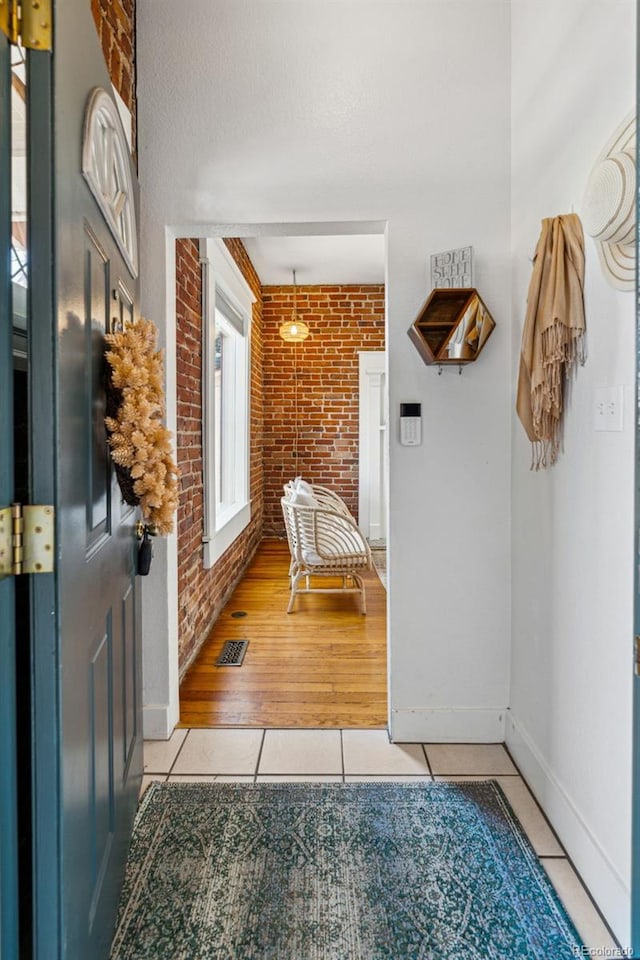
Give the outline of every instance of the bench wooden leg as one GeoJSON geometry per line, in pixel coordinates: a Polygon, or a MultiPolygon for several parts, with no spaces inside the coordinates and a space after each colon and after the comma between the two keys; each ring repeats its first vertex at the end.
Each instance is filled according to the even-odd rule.
{"type": "Polygon", "coordinates": [[[292,612],[295,600],[299,580],[305,575],[298,572],[297,571],[291,579],[290,598],[287,611],[288,614],[292,612]]]}

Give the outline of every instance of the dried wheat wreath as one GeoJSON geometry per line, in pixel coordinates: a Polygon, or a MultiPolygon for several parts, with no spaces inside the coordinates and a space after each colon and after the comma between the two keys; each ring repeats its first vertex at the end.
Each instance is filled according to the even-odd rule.
{"type": "Polygon", "coordinates": [[[121,331],[107,335],[105,339],[108,348],[105,355],[108,366],[106,427],[111,454],[124,500],[131,505],[140,505],[143,521],[161,534],[172,533],[173,518],[178,502],[178,470],[172,456],[171,435],[162,422],[165,410],[162,351],[157,350],[157,328],[151,320],[141,318],[121,331]]]}

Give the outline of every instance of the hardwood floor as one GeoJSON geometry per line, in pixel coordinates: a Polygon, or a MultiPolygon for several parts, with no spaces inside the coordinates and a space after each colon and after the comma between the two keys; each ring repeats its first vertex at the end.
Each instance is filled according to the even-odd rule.
{"type": "Polygon", "coordinates": [[[344,728],[383,727],[387,725],[386,593],[374,571],[366,575],[367,615],[361,615],[356,595],[304,595],[297,598],[294,613],[287,615],[289,550],[285,542],[265,539],[182,683],[180,693],[180,727],[246,726],[251,727],[313,727],[344,728]],[[242,667],[218,667],[214,665],[226,640],[249,639],[249,644],[242,667]],[[238,619],[231,617],[235,611],[245,611],[247,615],[238,619]]]}

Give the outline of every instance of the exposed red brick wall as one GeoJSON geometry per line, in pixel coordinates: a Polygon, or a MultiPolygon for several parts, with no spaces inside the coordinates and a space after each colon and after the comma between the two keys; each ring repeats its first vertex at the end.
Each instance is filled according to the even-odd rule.
{"type": "Polygon", "coordinates": [[[261,454],[262,438],[262,308],[259,279],[240,241],[228,241],[227,245],[257,298],[253,311],[251,337],[252,376],[251,381],[251,435],[250,468],[251,520],[249,525],[213,567],[205,571],[203,565],[203,471],[201,413],[202,393],[201,374],[202,352],[202,291],[198,240],[181,239],[176,241],[176,339],[177,361],[177,431],[176,444],[177,460],[181,471],[178,522],[179,661],[181,672],[194,656],[250,560],[261,538],[263,509],[262,487],[263,483],[261,454]]]}
{"type": "Polygon", "coordinates": [[[290,286],[266,286],[262,287],[264,334],[264,536],[284,536],[280,501],[283,485],[296,472],[294,410],[294,386],[297,368],[298,445],[297,472],[313,482],[333,487],[340,493],[356,517],[358,504],[359,350],[377,351],[385,349],[383,285],[305,286],[297,288],[297,304],[299,317],[310,325],[310,336],[302,344],[283,343],[278,334],[279,324],[292,316],[294,289],[290,286]]]}
{"type": "Polygon", "coordinates": [[[193,647],[207,623],[198,606],[202,589],[203,478],[201,411],[202,307],[201,269],[199,262],[199,244],[197,240],[179,239],[176,243],[176,356],[177,378],[177,419],[176,452],[180,473],[180,495],[177,519],[178,537],[179,626],[180,661],[193,647]]]}
{"type": "Polygon", "coordinates": [[[91,0],[91,9],[100,40],[111,81],[133,116],[133,153],[136,153],[135,135],[136,131],[135,44],[135,0],[91,0]]]}

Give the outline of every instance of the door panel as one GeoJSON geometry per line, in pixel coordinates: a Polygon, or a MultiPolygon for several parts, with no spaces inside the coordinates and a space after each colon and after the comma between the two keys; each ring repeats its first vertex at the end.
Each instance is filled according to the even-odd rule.
{"type": "Polygon", "coordinates": [[[91,805],[89,826],[92,843],[91,852],[91,874],[92,892],[90,912],[90,927],[100,898],[103,880],[108,871],[115,827],[114,811],[115,801],[112,743],[113,713],[111,611],[108,613],[105,632],[97,644],[91,660],[91,691],[90,695],[92,780],[90,785],[91,805]]]}
{"type": "Polygon", "coordinates": [[[139,707],[135,679],[138,674],[138,665],[136,659],[135,626],[135,600],[134,591],[130,588],[124,596],[122,604],[122,642],[120,647],[121,655],[121,670],[115,673],[116,681],[122,683],[122,730],[121,734],[122,752],[122,767],[120,774],[123,779],[126,775],[127,768],[132,758],[138,734],[138,719],[139,707]]]}
{"type": "Polygon", "coordinates": [[[87,492],[87,516],[88,552],[92,551],[101,540],[110,533],[111,506],[110,489],[110,464],[107,452],[106,433],[104,424],[105,408],[105,395],[103,383],[104,337],[107,331],[109,314],[109,259],[92,230],[85,223],[86,243],[85,301],[85,336],[87,340],[87,379],[90,385],[87,397],[89,404],[86,413],[90,454],[89,467],[89,488],[87,492]]]}

